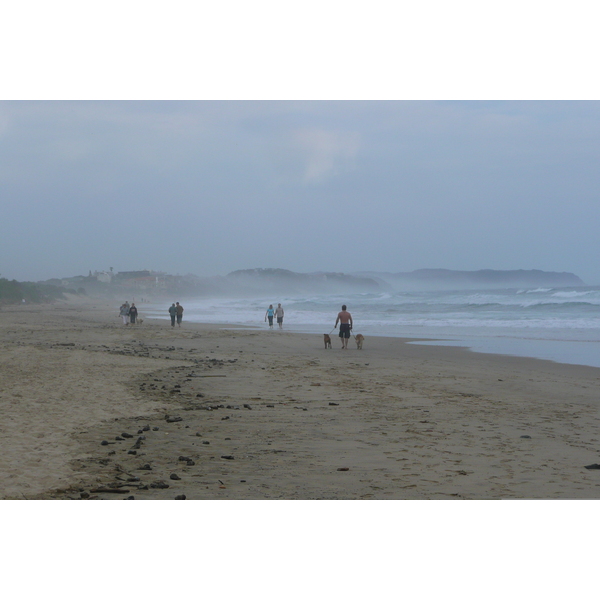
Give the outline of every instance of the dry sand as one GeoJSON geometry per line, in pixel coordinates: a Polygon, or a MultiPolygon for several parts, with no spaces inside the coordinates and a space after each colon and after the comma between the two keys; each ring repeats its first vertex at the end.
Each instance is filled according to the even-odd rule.
{"type": "Polygon", "coordinates": [[[413,345],[396,338],[367,337],[363,350],[341,350],[338,338],[332,350],[324,350],[322,336],[263,329],[237,329],[188,323],[173,330],[167,318],[127,327],[121,326],[117,307],[89,299],[86,303],[3,307],[0,311],[0,497],[4,499],[124,499],[172,499],[183,494],[188,499],[592,499],[600,497],[600,471],[583,467],[600,461],[599,369],[529,359],[472,353],[464,349],[413,345]]]}

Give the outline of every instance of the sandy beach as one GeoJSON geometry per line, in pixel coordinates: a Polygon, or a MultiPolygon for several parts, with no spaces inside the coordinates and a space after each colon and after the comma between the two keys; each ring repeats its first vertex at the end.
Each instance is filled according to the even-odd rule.
{"type": "Polygon", "coordinates": [[[458,348],[414,345],[398,338],[368,337],[361,352],[353,344],[343,352],[336,337],[333,349],[325,350],[321,336],[264,329],[236,329],[183,322],[182,328],[171,328],[168,317],[125,327],[120,322],[118,307],[90,299],[85,302],[1,307],[0,374],[0,498],[5,499],[216,499],[595,499],[600,497],[600,471],[584,468],[600,461],[599,369],[530,359],[481,354],[458,348]]]}

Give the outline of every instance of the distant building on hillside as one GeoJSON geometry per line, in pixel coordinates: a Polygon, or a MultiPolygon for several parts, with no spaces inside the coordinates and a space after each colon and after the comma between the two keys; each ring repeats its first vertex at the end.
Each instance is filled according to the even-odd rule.
{"type": "Polygon", "coordinates": [[[98,272],[100,271],[95,271],[93,275],[95,278],[96,276],[97,281],[104,283],[111,283],[113,276],[114,276],[112,272],[104,271],[98,272]]]}
{"type": "Polygon", "coordinates": [[[113,283],[122,287],[147,290],[164,287],[165,273],[147,270],[142,271],[138,271],[120,272],[113,276],[113,283]]]}

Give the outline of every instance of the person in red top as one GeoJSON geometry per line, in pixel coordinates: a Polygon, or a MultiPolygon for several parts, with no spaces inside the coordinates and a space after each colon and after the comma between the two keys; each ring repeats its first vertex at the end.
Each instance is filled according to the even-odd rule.
{"type": "Polygon", "coordinates": [[[350,336],[350,332],[353,326],[352,316],[346,309],[346,305],[342,305],[342,310],[338,313],[334,328],[337,328],[338,322],[340,323],[339,337],[341,338],[342,344],[342,349],[347,349],[348,343],[350,336]]]}

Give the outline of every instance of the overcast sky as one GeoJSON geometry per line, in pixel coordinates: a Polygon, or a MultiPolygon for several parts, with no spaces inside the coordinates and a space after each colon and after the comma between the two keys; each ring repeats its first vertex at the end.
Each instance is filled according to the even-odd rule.
{"type": "Polygon", "coordinates": [[[182,274],[217,275],[244,268],[272,267],[303,271],[409,271],[420,268],[477,269],[537,269],[574,272],[589,283],[600,283],[599,243],[600,203],[600,102],[451,101],[0,101],[0,194],[2,209],[0,232],[0,275],[27,281],[70,276],[113,267],[116,271],[150,269],[182,274]]]}

